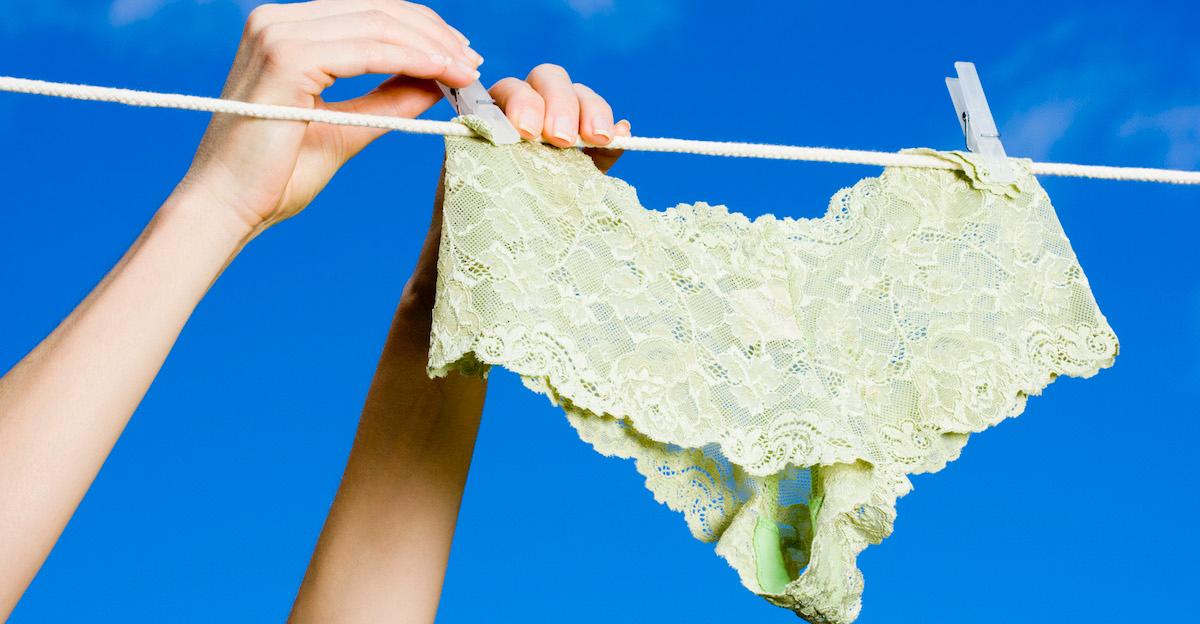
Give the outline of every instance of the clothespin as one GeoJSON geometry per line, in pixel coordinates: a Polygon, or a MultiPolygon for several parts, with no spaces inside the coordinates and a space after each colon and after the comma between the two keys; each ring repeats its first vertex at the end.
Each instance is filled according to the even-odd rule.
{"type": "Polygon", "coordinates": [[[491,131],[493,143],[499,145],[519,143],[521,139],[517,131],[480,82],[477,80],[473,83],[463,88],[451,88],[439,82],[438,84],[447,100],[458,115],[473,115],[482,119],[488,126],[491,131]]]}
{"type": "Polygon", "coordinates": [[[965,137],[968,150],[983,156],[988,160],[994,178],[998,181],[1013,181],[1015,173],[1009,163],[974,64],[969,62],[956,62],[955,67],[958,77],[945,79],[965,137]]]}

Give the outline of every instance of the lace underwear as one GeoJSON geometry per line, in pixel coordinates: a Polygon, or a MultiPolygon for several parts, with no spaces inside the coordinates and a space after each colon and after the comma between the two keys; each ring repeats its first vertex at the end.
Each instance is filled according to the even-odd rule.
{"type": "Polygon", "coordinates": [[[443,221],[428,373],[485,374],[491,365],[503,365],[562,408],[581,437],[604,455],[632,458],[658,501],[683,514],[694,538],[713,543],[750,590],[814,623],[851,623],[860,611],[863,582],[855,557],[891,533],[897,498],[912,490],[908,474],[938,471],[958,456],[969,435],[1022,412],[1026,401],[1059,375],[1087,377],[1112,364],[1119,347],[1046,195],[1021,159],[1010,161],[1023,172],[1013,184],[997,184],[972,154],[916,150],[960,163],[966,171],[892,168],[836,193],[822,219],[756,218],[701,203],[657,211],[642,208],[631,185],[600,173],[585,154],[527,143],[499,148],[481,139],[448,137],[443,221]]]}

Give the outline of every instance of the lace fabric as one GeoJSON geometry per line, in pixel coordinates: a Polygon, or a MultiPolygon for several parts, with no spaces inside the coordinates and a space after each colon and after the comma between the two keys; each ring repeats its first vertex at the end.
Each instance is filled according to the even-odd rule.
{"type": "Polygon", "coordinates": [[[494,364],[509,369],[561,407],[582,438],[602,454],[633,459],[656,500],[683,514],[694,537],[715,544],[749,589],[815,623],[851,623],[860,610],[863,579],[855,564],[858,553],[891,533],[896,499],[911,490],[908,474],[938,471],[958,456],[969,436],[1022,412],[1026,401],[1059,375],[1087,377],[1112,364],[1119,347],[1044,191],[1021,159],[1011,161],[1023,172],[1013,184],[995,184],[971,154],[918,151],[959,162],[965,171],[895,168],[836,193],[822,219],[749,218],[703,202],[657,211],[642,208],[631,185],[598,172],[584,153],[531,144],[498,147],[480,139],[448,137],[443,222],[429,364],[430,375],[483,374],[494,364]]]}

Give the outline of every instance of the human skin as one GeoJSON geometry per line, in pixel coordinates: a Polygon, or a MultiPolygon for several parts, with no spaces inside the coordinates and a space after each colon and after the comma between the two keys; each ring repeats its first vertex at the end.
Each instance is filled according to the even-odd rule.
{"type": "MultiPolygon", "coordinates": [[[[384,132],[379,130],[215,115],[186,174],[117,265],[51,334],[0,379],[0,621],[5,620],[46,558],[157,373],[197,303],[243,247],[270,226],[301,212],[341,166],[384,132]]],[[[416,270],[406,285],[369,393],[345,474],[293,610],[292,620],[426,622],[433,620],[483,401],[483,382],[456,376],[429,381],[425,371],[440,219],[440,184],[432,224],[416,270]]],[[[305,3],[261,6],[251,13],[222,97],[246,101],[408,117],[420,115],[441,97],[434,81],[462,87],[476,79],[481,58],[462,35],[426,7],[396,0],[318,0],[305,3]],[[338,78],[365,74],[392,74],[372,92],[343,102],[324,102],[319,94],[338,78]]],[[[608,103],[556,65],[539,65],[524,81],[508,77],[490,90],[523,137],[567,147],[579,137],[596,146],[629,132],[628,122],[614,123],[608,103]]],[[[598,166],[606,170],[620,154],[612,150],[590,151],[598,166]]]]}

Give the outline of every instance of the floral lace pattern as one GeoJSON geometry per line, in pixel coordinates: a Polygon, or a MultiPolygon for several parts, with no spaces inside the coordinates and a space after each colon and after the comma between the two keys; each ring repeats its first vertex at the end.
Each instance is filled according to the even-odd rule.
{"type": "Polygon", "coordinates": [[[896,499],[911,490],[908,474],[936,471],[958,456],[969,436],[1016,414],[1057,375],[1087,377],[1112,364],[1119,347],[1046,196],[1022,160],[1011,161],[1023,172],[1011,186],[991,183],[970,154],[921,151],[959,162],[965,171],[895,168],[836,193],[822,219],[747,218],[703,203],[656,211],[643,208],[629,184],[600,173],[581,152],[525,143],[501,148],[475,138],[448,137],[443,223],[429,365],[430,374],[485,374],[489,365],[504,365],[563,408],[582,438],[603,454],[632,459],[658,501],[683,514],[695,538],[715,543],[747,588],[815,623],[849,623],[858,615],[864,580],[855,563],[858,553],[891,533],[896,499]]]}

